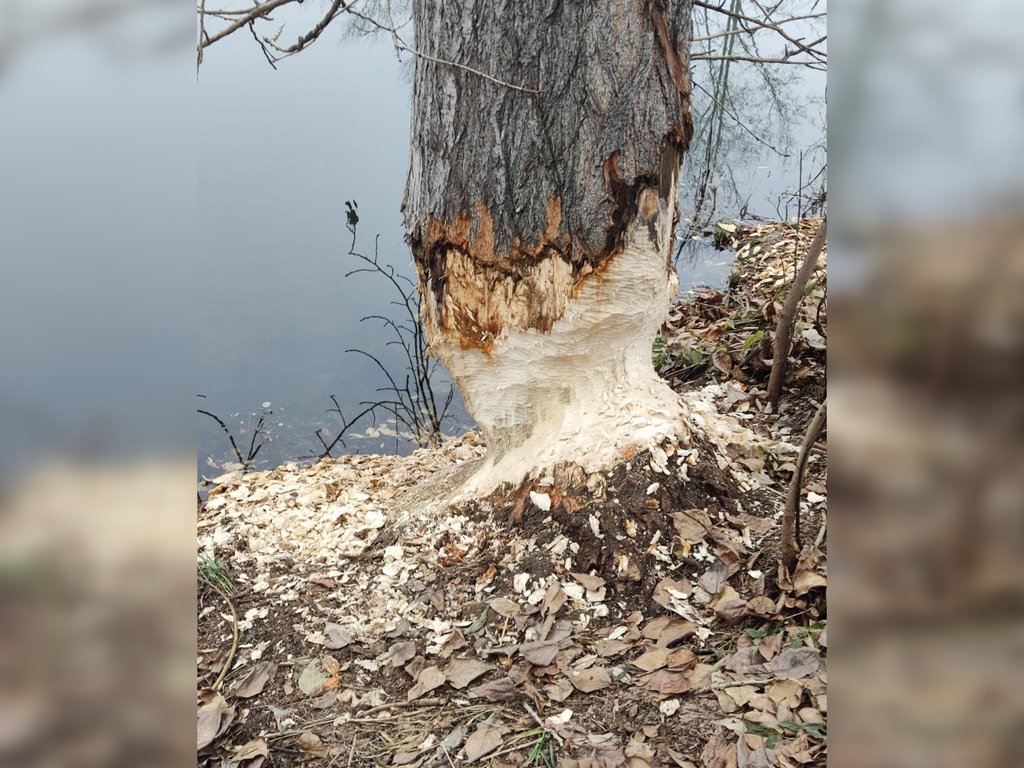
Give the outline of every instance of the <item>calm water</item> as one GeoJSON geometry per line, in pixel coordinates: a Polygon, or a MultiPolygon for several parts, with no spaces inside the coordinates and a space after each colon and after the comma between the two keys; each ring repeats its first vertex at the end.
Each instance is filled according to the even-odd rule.
{"type": "MultiPolygon", "coordinates": [[[[410,84],[407,65],[399,64],[386,40],[359,40],[318,44],[271,71],[249,39],[236,35],[208,53],[199,86],[201,104],[199,209],[202,241],[200,286],[200,373],[196,405],[222,418],[245,455],[260,417],[264,418],[256,466],[265,467],[318,452],[317,428],[336,433],[338,419],[328,412],[333,394],[347,414],[358,412],[360,402],[373,398],[383,379],[370,361],[344,350],[357,347],[371,352],[392,370],[402,370],[400,350],[385,345],[388,337],[378,322],[359,322],[366,315],[387,311],[392,296],[383,282],[366,275],[344,277],[355,264],[348,251],[344,201],[354,199],[359,203],[359,246],[370,251],[376,234],[381,258],[409,276],[414,274],[399,212],[407,164],[410,84]]],[[[774,194],[798,186],[796,165],[773,157],[746,159],[732,169],[738,183],[750,192],[749,212],[769,217],[777,216],[774,194]]],[[[720,284],[729,272],[730,257],[699,241],[688,242],[679,266],[682,287],[720,284]]],[[[233,456],[225,431],[210,418],[196,413],[200,475],[216,476],[233,456]]],[[[382,435],[347,441],[350,451],[396,451],[395,439],[382,435]]],[[[450,429],[457,431],[470,423],[456,400],[450,429]]],[[[802,138],[807,146],[821,139],[812,126],[802,138]]],[[[824,85],[822,80],[805,86],[809,92],[824,85]]]]}

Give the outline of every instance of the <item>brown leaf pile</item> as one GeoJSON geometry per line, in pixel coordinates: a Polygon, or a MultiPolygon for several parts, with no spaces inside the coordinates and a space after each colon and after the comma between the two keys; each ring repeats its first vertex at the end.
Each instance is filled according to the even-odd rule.
{"type": "MultiPolygon", "coordinates": [[[[724,291],[707,288],[698,289],[675,305],[665,328],[666,345],[659,361],[659,372],[670,381],[682,381],[706,374],[709,380],[733,381],[753,386],[766,381],[771,367],[772,345],[777,319],[796,271],[820,223],[820,219],[807,219],[795,224],[773,223],[754,227],[742,226],[725,235],[727,245],[737,251],[728,290],[724,291]]],[[[817,271],[810,282],[798,310],[790,355],[789,379],[796,386],[823,374],[827,333],[826,277],[827,248],[819,259],[817,271]]]]}

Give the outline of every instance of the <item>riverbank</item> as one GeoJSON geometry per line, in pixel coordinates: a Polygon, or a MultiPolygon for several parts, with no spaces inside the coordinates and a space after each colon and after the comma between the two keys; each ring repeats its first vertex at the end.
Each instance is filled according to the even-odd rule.
{"type": "Polygon", "coordinates": [[[654,351],[657,368],[685,401],[692,441],[668,440],[598,476],[545,478],[519,492],[427,512],[410,501],[409,489],[459,473],[483,455],[484,448],[472,433],[410,456],[356,456],[223,478],[199,511],[199,664],[200,763],[257,767],[272,754],[274,765],[448,765],[475,761],[491,765],[703,765],[824,764],[826,613],[824,440],[813,449],[801,497],[805,549],[793,574],[778,566],[781,507],[805,428],[825,391],[825,279],[812,283],[801,304],[787,391],[774,413],[763,404],[775,313],[817,223],[720,228],[719,235],[738,252],[727,292],[701,289],[677,302],[654,351]]]}

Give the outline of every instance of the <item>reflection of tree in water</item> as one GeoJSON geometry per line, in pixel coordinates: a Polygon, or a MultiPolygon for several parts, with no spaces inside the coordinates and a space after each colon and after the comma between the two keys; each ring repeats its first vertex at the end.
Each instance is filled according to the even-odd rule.
{"type": "Polygon", "coordinates": [[[684,241],[704,230],[714,218],[726,212],[744,216],[751,197],[750,179],[737,179],[736,168],[747,169],[767,156],[799,171],[799,190],[779,194],[777,208],[780,218],[788,217],[791,202],[796,202],[795,214],[807,213],[814,198],[824,191],[824,127],[819,145],[803,155],[792,147],[794,127],[808,116],[806,96],[800,93],[806,68],[823,69],[825,53],[818,48],[823,41],[824,18],[816,0],[783,1],[767,6],[754,0],[725,0],[721,7],[695,2],[691,69],[694,86],[692,99],[695,133],[682,167],[680,236],[684,241]]]}

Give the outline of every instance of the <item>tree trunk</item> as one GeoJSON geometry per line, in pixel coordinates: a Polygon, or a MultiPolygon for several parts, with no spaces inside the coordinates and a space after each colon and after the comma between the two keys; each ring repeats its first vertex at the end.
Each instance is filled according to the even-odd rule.
{"type": "Polygon", "coordinates": [[[411,162],[403,209],[423,294],[423,319],[432,350],[451,371],[489,446],[488,459],[470,486],[481,491],[568,460],[593,470],[659,438],[682,432],[680,401],[653,371],[650,348],[677,287],[670,261],[677,210],[677,170],[692,133],[688,55],[691,4],[689,0],[572,0],[465,1],[413,0],[417,55],[413,103],[411,162]]]}

